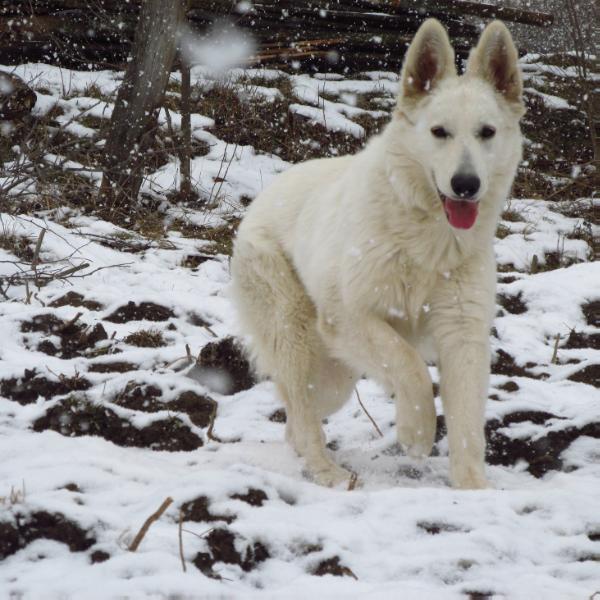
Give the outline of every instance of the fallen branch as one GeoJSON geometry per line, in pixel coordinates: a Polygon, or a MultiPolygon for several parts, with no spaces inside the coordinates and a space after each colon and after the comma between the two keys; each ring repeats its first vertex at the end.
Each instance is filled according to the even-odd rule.
{"type": "Polygon", "coordinates": [[[161,517],[173,501],[172,497],[167,497],[163,502],[156,512],[151,515],[145,522],[128,548],[129,551],[134,552],[136,551],[151,525],[161,517]]]}
{"type": "Polygon", "coordinates": [[[179,548],[179,552],[183,570],[184,574],[187,571],[183,552],[182,525],[183,523],[183,510],[180,509],[179,515],[178,532],[179,548]]]}

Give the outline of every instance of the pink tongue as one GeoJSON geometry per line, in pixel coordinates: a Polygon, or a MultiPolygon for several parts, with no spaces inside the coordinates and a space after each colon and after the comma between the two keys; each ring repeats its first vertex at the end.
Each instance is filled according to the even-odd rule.
{"type": "Polygon", "coordinates": [[[444,207],[448,220],[453,227],[464,229],[468,229],[472,227],[477,217],[478,211],[478,202],[455,200],[444,196],[444,207]]]}

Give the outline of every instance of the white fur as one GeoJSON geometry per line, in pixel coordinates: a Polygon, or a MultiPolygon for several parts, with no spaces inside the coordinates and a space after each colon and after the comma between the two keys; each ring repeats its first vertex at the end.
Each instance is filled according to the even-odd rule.
{"type": "Polygon", "coordinates": [[[492,244],[497,221],[521,156],[521,139],[518,122],[522,111],[516,53],[507,29],[499,22],[490,23],[473,53],[465,76],[456,77],[452,50],[444,29],[436,20],[425,21],[406,55],[402,90],[394,116],[387,128],[355,156],[310,161],[294,167],[282,175],[252,203],[240,227],[232,260],[233,296],[258,371],[273,378],[287,410],[287,438],[304,460],[318,482],[329,486],[348,479],[349,473],[333,463],[326,450],[320,419],[338,410],[348,399],[360,374],[374,378],[396,397],[398,439],[411,456],[429,455],[434,440],[436,421],[431,382],[425,361],[436,361],[441,371],[441,393],[449,436],[451,480],[459,488],[484,488],[484,409],[487,396],[490,363],[489,332],[495,304],[495,265],[492,244]],[[448,223],[438,191],[450,195],[450,178],[465,160],[480,178],[479,215],[472,229],[455,229],[448,223]],[[431,127],[444,126],[453,136],[443,141],[431,135],[431,127]],[[489,141],[477,136],[483,124],[495,127],[497,134],[489,141]]]}

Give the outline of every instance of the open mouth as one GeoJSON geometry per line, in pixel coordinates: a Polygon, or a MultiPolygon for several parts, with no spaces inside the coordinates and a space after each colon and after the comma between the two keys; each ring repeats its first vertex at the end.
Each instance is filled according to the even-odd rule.
{"type": "Polygon", "coordinates": [[[446,215],[449,222],[453,227],[460,229],[470,229],[475,223],[478,213],[479,202],[475,200],[467,200],[454,198],[446,196],[440,193],[440,197],[443,204],[446,215]]]}

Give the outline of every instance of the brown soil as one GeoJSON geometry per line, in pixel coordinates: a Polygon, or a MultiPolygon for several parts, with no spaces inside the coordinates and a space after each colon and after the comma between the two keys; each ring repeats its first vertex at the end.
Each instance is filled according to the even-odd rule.
{"type": "Polygon", "coordinates": [[[137,304],[130,300],[126,305],[121,306],[104,319],[114,323],[126,323],[130,321],[148,320],[156,322],[161,321],[165,321],[175,316],[172,310],[166,307],[150,302],[142,302],[137,304]]]}
{"type": "Polygon", "coordinates": [[[122,373],[132,371],[138,369],[138,365],[124,361],[113,361],[111,362],[105,362],[91,363],[88,368],[88,372],[101,373],[111,373],[115,372],[122,373]]]}
{"type": "Polygon", "coordinates": [[[518,384],[513,381],[509,381],[497,387],[500,389],[510,393],[518,391],[520,389],[518,384]]]}
{"type": "Polygon", "coordinates": [[[92,564],[101,563],[106,561],[110,558],[110,554],[104,551],[100,550],[97,550],[90,554],[90,560],[92,564]]]}
{"type": "Polygon", "coordinates": [[[217,404],[212,398],[200,395],[190,390],[183,392],[173,400],[167,401],[159,400],[163,393],[157,386],[140,384],[135,382],[129,382],[125,388],[113,402],[130,409],[148,412],[157,412],[163,410],[186,413],[194,425],[204,428],[208,427],[217,409],[217,404]]]}
{"type": "Polygon", "coordinates": [[[513,357],[504,351],[500,349],[496,351],[496,356],[491,365],[491,372],[494,374],[522,377],[526,376],[531,377],[533,376],[524,368],[516,364],[513,357]]]}
{"type": "Polygon", "coordinates": [[[193,500],[185,503],[181,506],[181,510],[184,521],[202,522],[223,521],[229,524],[235,520],[236,516],[220,515],[211,513],[209,506],[210,502],[207,496],[201,496],[193,500]]]}
{"type": "Polygon", "coordinates": [[[575,440],[582,436],[600,438],[600,423],[592,423],[582,427],[568,427],[559,431],[551,431],[547,435],[535,440],[525,439],[513,439],[497,430],[517,421],[516,416],[520,414],[521,420],[529,420],[538,424],[543,424],[549,418],[556,418],[548,413],[514,413],[502,421],[496,420],[489,421],[486,425],[486,432],[488,439],[487,460],[490,464],[513,465],[523,460],[528,463],[528,471],[537,478],[541,477],[550,470],[561,470],[563,463],[561,457],[562,452],[575,440]]]}
{"type": "Polygon", "coordinates": [[[201,264],[214,257],[207,255],[193,254],[195,255],[189,255],[184,258],[182,262],[182,266],[194,270],[198,268],[201,264]]]}
{"type": "Polygon", "coordinates": [[[65,321],[51,314],[42,314],[34,317],[29,321],[24,321],[21,326],[21,332],[26,333],[42,333],[48,336],[56,336],[60,339],[58,348],[53,341],[47,339],[40,342],[37,346],[37,350],[49,355],[67,359],[85,355],[87,351],[94,347],[97,342],[108,339],[108,336],[103,326],[99,323],[92,328],[78,322],[65,321]]]}
{"type": "Polygon", "coordinates": [[[600,349],[600,333],[587,334],[573,330],[569,334],[569,335],[566,341],[561,348],[572,349],[586,349],[584,348],[600,349]]]}
{"type": "Polygon", "coordinates": [[[123,342],[138,347],[146,347],[155,348],[164,346],[166,343],[162,332],[158,330],[140,330],[125,337],[123,342]]]}
{"type": "Polygon", "coordinates": [[[465,530],[460,527],[450,524],[446,523],[430,522],[418,522],[417,527],[422,530],[431,535],[437,535],[443,532],[464,532],[465,530]]]}
{"type": "Polygon", "coordinates": [[[230,382],[228,393],[233,394],[253,387],[256,382],[251,372],[249,363],[244,356],[241,348],[234,337],[227,337],[216,342],[212,342],[203,347],[198,358],[199,377],[202,378],[202,370],[206,370],[210,373],[220,375],[230,382]]]}
{"type": "Polygon", "coordinates": [[[38,374],[35,369],[30,370],[25,369],[23,376],[19,378],[11,378],[0,381],[0,393],[3,397],[7,397],[24,405],[36,402],[40,396],[47,400],[55,396],[68,394],[74,391],[81,391],[89,389],[91,385],[88,380],[78,375],[71,377],[60,375],[58,381],[48,379],[42,375],[38,374]]]}
{"type": "Polygon", "coordinates": [[[276,410],[269,416],[269,420],[273,422],[280,423],[286,423],[287,418],[286,415],[285,409],[281,408],[276,410]]]}
{"type": "Polygon", "coordinates": [[[600,300],[596,300],[586,304],[581,307],[587,322],[589,326],[600,327],[600,300]]]}
{"type": "Polygon", "coordinates": [[[527,305],[523,302],[521,292],[515,296],[511,296],[503,294],[498,294],[497,297],[498,301],[503,308],[508,312],[512,314],[524,314],[527,310],[527,305]]]}
{"type": "Polygon", "coordinates": [[[45,415],[37,419],[33,424],[34,431],[52,430],[70,437],[87,435],[99,436],[120,446],[130,447],[143,447],[158,451],[191,451],[203,446],[202,440],[177,418],[172,418],[156,421],[141,429],[132,426],[130,422],[120,417],[109,408],[92,403],[85,398],[71,397],[65,399],[47,411],[45,415]]]}
{"type": "Polygon", "coordinates": [[[39,511],[28,515],[17,514],[9,520],[0,521],[0,560],[12,555],[28,545],[32,541],[43,538],[65,543],[72,552],[79,551],[84,551],[91,547],[96,541],[90,534],[75,523],[67,519],[60,513],[53,514],[43,511],[39,511]]]}
{"type": "Polygon", "coordinates": [[[567,378],[572,381],[579,382],[591,385],[595,387],[600,388],[600,364],[593,364],[585,367],[579,371],[567,378]]]}
{"type": "Polygon", "coordinates": [[[98,302],[91,300],[86,300],[83,295],[73,291],[71,291],[52,302],[48,305],[54,308],[66,306],[83,307],[91,311],[98,311],[103,309],[103,305],[98,302]]]}
{"type": "Polygon", "coordinates": [[[192,562],[206,575],[213,578],[220,578],[213,570],[214,563],[220,562],[239,565],[246,572],[253,570],[262,562],[270,557],[268,550],[264,545],[259,542],[250,543],[239,536],[224,528],[218,528],[212,530],[206,537],[209,549],[209,553],[203,552],[197,554],[192,562]],[[236,549],[236,540],[239,546],[245,544],[245,549],[243,555],[236,549]]]}
{"type": "Polygon", "coordinates": [[[328,559],[321,561],[312,572],[313,575],[318,576],[330,575],[339,576],[348,576],[357,579],[356,575],[347,567],[340,563],[340,556],[335,556],[328,559]]]}
{"type": "MultiPolygon", "coordinates": [[[[595,438],[600,438],[600,423],[591,423],[581,427],[567,427],[558,431],[551,431],[541,438],[531,439],[514,439],[499,430],[515,423],[528,422],[538,425],[544,425],[551,419],[561,418],[553,414],[542,411],[517,411],[499,419],[492,419],[486,423],[485,430],[487,441],[486,460],[489,464],[510,466],[524,460],[528,465],[528,471],[535,477],[541,477],[550,470],[561,470],[563,465],[561,457],[562,452],[569,447],[572,442],[582,436],[589,436],[595,438]]],[[[438,416],[438,423],[436,443],[446,435],[446,428],[443,416],[438,416]]]]}
{"type": "Polygon", "coordinates": [[[233,499],[237,499],[247,503],[253,506],[260,507],[268,498],[267,494],[262,490],[254,488],[249,488],[245,494],[235,494],[229,497],[233,499]]]}

